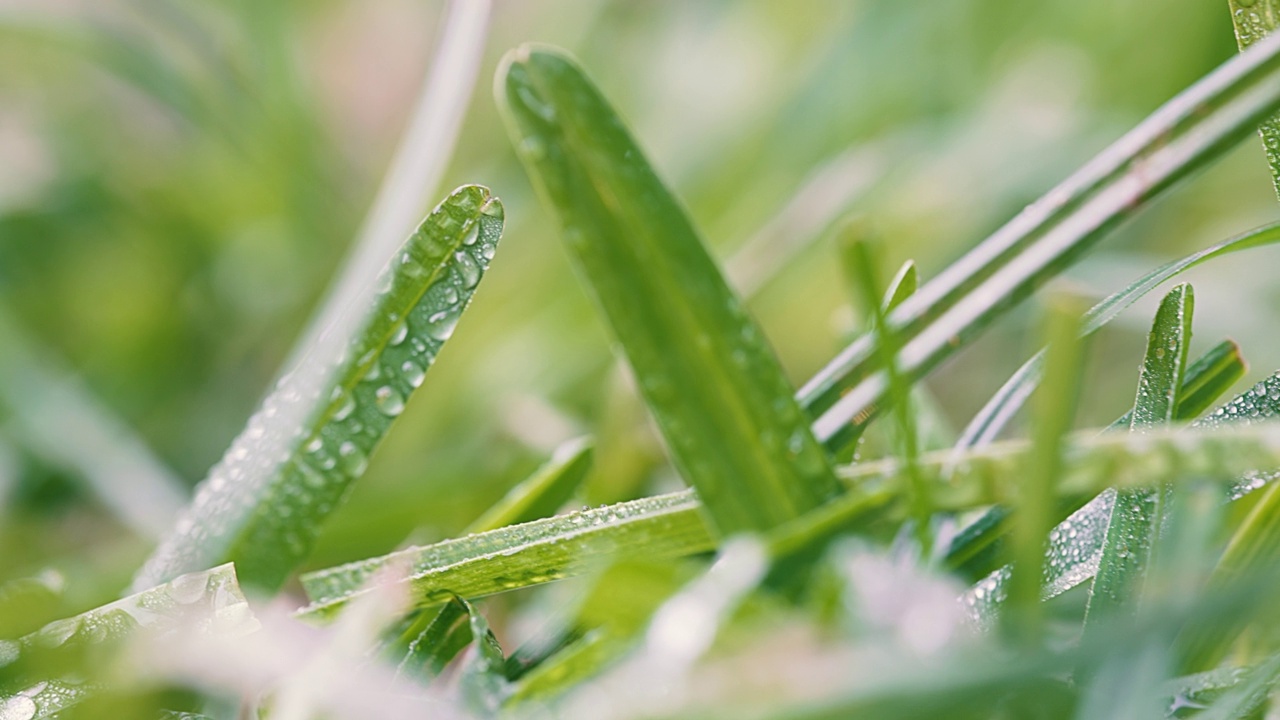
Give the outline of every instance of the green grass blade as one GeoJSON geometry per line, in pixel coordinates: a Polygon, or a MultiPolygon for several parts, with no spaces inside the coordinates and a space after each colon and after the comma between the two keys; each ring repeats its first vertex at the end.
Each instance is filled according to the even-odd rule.
{"type": "MultiPolygon", "coordinates": [[[[1245,373],[1246,366],[1237,344],[1229,340],[1216,345],[1187,367],[1175,412],[1175,420],[1182,421],[1190,420],[1198,416],[1245,373]]],[[[981,557],[987,557],[1007,529],[1008,509],[995,506],[967,526],[952,540],[946,554],[946,566],[953,569],[970,566],[981,557]]],[[[1127,429],[1132,423],[1132,412],[1127,412],[1111,424],[1109,430],[1127,429]]],[[[1094,546],[1091,540],[1086,543],[1090,547],[1076,546],[1081,557],[1091,557],[1095,549],[1101,549],[1101,540],[1094,546]]],[[[1110,496],[1102,502],[1107,503],[1106,512],[1110,512],[1110,496]]],[[[980,445],[988,444],[991,440],[984,437],[980,445]]],[[[975,572],[988,572],[989,568],[975,572]]],[[[1077,538],[1084,537],[1078,533],[1077,538]]]]}
{"type": "MultiPolygon", "coordinates": [[[[1154,112],[1149,118],[922,288],[888,317],[903,341],[900,363],[907,376],[918,378],[971,339],[990,322],[1070,264],[1119,223],[1169,187],[1237,142],[1280,104],[1280,38],[1270,38],[1229,61],[1154,112]]],[[[814,435],[829,446],[841,446],[856,437],[867,414],[888,388],[871,339],[860,339],[851,344],[800,390],[800,399],[815,419],[814,435]]]]}
{"type": "Polygon", "coordinates": [[[525,46],[509,54],[499,75],[497,92],[516,149],[546,204],[560,220],[566,245],[619,341],[680,473],[699,493],[718,531],[725,534],[771,528],[814,508],[835,495],[839,487],[766,340],[726,284],[686,214],[652,170],[616,114],[575,63],[557,50],[525,46]]]}
{"type": "Polygon", "coordinates": [[[466,529],[464,533],[478,533],[552,516],[570,499],[585,478],[590,469],[594,454],[594,442],[586,437],[567,441],[555,450],[551,459],[518,485],[466,529]]]}
{"type": "MultiPolygon", "coordinates": [[[[1243,250],[1266,246],[1280,242],[1280,225],[1273,224],[1252,230],[1166,264],[1146,274],[1097,304],[1089,311],[1083,326],[1083,333],[1087,335],[1095,332],[1112,321],[1122,312],[1159,285],[1202,263],[1243,250]]],[[[1039,381],[1043,363],[1042,354],[1038,354],[1017,370],[969,423],[956,447],[963,449],[992,441],[1014,415],[1039,381]]]]}
{"type": "MultiPolygon", "coordinates": [[[[1153,561],[1153,554],[1162,516],[1161,490],[1119,491],[1112,508],[1101,555],[1091,591],[1085,619],[1085,637],[1098,632],[1100,618],[1136,612],[1136,601],[1141,594],[1153,561]]],[[[1169,424],[1173,420],[1185,369],[1195,297],[1190,285],[1182,284],[1165,296],[1154,319],[1142,368],[1130,428],[1130,432],[1142,432],[1153,426],[1169,424]]]]}
{"type": "Polygon", "coordinates": [[[470,605],[458,598],[454,598],[433,612],[429,609],[412,614],[404,627],[398,630],[396,642],[392,643],[385,653],[397,660],[397,673],[412,675],[422,681],[427,681],[439,676],[449,662],[471,642],[470,605]]]}
{"type": "MultiPolygon", "coordinates": [[[[1239,48],[1243,51],[1273,32],[1280,23],[1280,7],[1275,0],[1228,0],[1229,7],[1239,48]]],[[[1262,121],[1258,128],[1277,193],[1280,194],[1280,118],[1274,115],[1262,121]]]]}
{"type": "Polygon", "coordinates": [[[503,225],[502,205],[481,186],[463,186],[441,203],[407,242],[363,299],[330,326],[295,369],[284,377],[198,490],[195,499],[137,576],[133,587],[146,588],[184,572],[234,560],[244,585],[275,590],[309,552],[325,518],[343,498],[352,482],[364,472],[368,459],[423,377],[469,302],[494,253],[503,225]]]}
{"type": "Polygon", "coordinates": [[[1257,665],[1249,671],[1245,680],[1232,688],[1203,712],[1196,715],[1197,720],[1246,720],[1257,717],[1256,713],[1263,707],[1280,678],[1280,655],[1276,655],[1257,665]]]}
{"type": "Polygon", "coordinates": [[[301,581],[313,603],[300,612],[303,617],[327,618],[363,591],[362,586],[377,570],[392,562],[403,563],[410,569],[404,581],[411,585],[413,601],[420,606],[440,604],[455,595],[473,598],[570,577],[626,557],[662,558],[684,556],[713,549],[715,545],[692,492],[684,492],[591,509],[420,547],[304,575],[301,581]]]}
{"type": "Polygon", "coordinates": [[[505,661],[504,654],[485,617],[464,600],[454,598],[465,606],[468,612],[470,637],[477,652],[468,657],[460,672],[459,686],[463,700],[475,717],[494,717],[509,692],[509,684],[504,676],[505,661]]]}
{"type": "MultiPolygon", "coordinates": [[[[241,633],[257,628],[256,622],[237,581],[235,568],[230,564],[178,577],[170,582],[70,618],[58,620],[17,641],[0,640],[0,718],[22,718],[28,720],[50,717],[87,699],[101,688],[95,678],[106,673],[103,668],[83,667],[83,660],[96,650],[125,641],[137,632],[162,633],[182,629],[193,623],[212,632],[241,633]],[[80,678],[74,682],[48,673],[66,674],[80,678]],[[84,673],[90,672],[86,683],[84,673]]],[[[91,656],[101,662],[100,653],[91,656]]]]}
{"type": "Polygon", "coordinates": [[[1083,348],[1078,338],[1081,309],[1073,297],[1056,297],[1049,303],[1046,333],[1048,344],[1046,363],[1046,383],[1041,388],[1036,400],[1035,422],[1032,429],[1032,444],[1024,475],[1017,488],[1018,502],[1014,519],[1012,572],[1009,583],[1010,612],[1005,615],[1007,633],[1028,647],[1040,643],[1044,622],[1040,601],[1047,534],[1054,521],[1055,489],[1062,473],[1064,436],[1069,432],[1074,421],[1083,363],[1083,348]]]}

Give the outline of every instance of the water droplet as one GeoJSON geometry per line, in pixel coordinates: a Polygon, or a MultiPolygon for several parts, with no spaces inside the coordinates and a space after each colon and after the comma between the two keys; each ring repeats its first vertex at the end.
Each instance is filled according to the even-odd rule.
{"type": "Polygon", "coordinates": [[[428,317],[426,328],[427,334],[436,339],[442,341],[448,340],[454,332],[460,316],[460,308],[455,307],[439,311],[428,317]]]}
{"type": "Polygon", "coordinates": [[[342,421],[351,415],[355,408],[355,399],[349,394],[343,393],[341,397],[341,403],[334,412],[333,419],[337,421],[342,421]]]}
{"type": "Polygon", "coordinates": [[[0,720],[30,720],[35,717],[37,710],[35,702],[30,698],[23,695],[16,695],[0,704],[0,720]]]}
{"type": "Polygon", "coordinates": [[[355,476],[362,475],[367,468],[368,460],[364,453],[353,442],[347,441],[340,446],[339,451],[343,467],[350,475],[355,476]]]}
{"type": "Polygon", "coordinates": [[[556,116],[555,108],[535,92],[527,85],[521,84],[517,86],[516,92],[522,104],[528,109],[544,120],[550,122],[555,120],[556,116]]]}
{"type": "Polygon", "coordinates": [[[403,396],[396,390],[388,386],[379,387],[375,392],[375,405],[382,413],[390,417],[396,417],[404,410],[405,404],[403,396]]]}
{"type": "Polygon", "coordinates": [[[539,161],[545,158],[546,154],[546,146],[540,138],[532,136],[526,138],[519,144],[519,152],[529,159],[535,162],[539,161]]]}
{"type": "Polygon", "coordinates": [[[317,436],[308,442],[305,448],[308,453],[319,453],[323,448],[323,442],[321,437],[317,436]]]}
{"type": "Polygon", "coordinates": [[[495,198],[489,198],[481,208],[481,213],[489,217],[501,220],[505,218],[504,208],[500,201],[495,198]]]}
{"type": "Polygon", "coordinates": [[[407,322],[401,321],[395,327],[389,340],[391,345],[397,346],[403,343],[407,336],[408,332],[407,322]]]}
{"type": "Polygon", "coordinates": [[[464,288],[473,288],[478,284],[481,278],[482,270],[473,258],[467,253],[463,251],[457,251],[454,256],[459,277],[464,288]]]}
{"type": "Polygon", "coordinates": [[[425,376],[425,370],[421,367],[411,361],[405,361],[401,367],[402,375],[411,387],[416,388],[422,384],[425,376]]]}
{"type": "Polygon", "coordinates": [[[462,243],[465,247],[472,245],[479,240],[480,223],[477,221],[472,221],[464,233],[462,239],[462,243]]]}

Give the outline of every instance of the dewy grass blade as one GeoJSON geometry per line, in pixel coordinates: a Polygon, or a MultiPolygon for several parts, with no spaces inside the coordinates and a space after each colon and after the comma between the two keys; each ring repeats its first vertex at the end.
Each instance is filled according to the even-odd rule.
{"type": "Polygon", "coordinates": [[[712,550],[715,546],[696,499],[690,491],[582,511],[415,548],[304,575],[301,581],[313,603],[300,612],[305,617],[327,618],[364,591],[362,587],[373,574],[390,563],[404,563],[410,568],[404,581],[412,585],[413,602],[420,606],[441,604],[455,595],[472,598],[561,579],[602,567],[604,563],[633,555],[648,558],[678,557],[712,550]]]}
{"type": "MultiPolygon", "coordinates": [[[[1163,512],[1162,489],[1120,491],[1114,500],[1098,566],[1090,594],[1085,620],[1085,637],[1099,633],[1099,619],[1136,611],[1136,602],[1145,588],[1163,512]]],[[[1195,296],[1190,285],[1182,284],[1165,296],[1154,319],[1140,376],[1130,427],[1131,432],[1143,432],[1154,426],[1169,424],[1173,421],[1186,364],[1195,296]]]]}
{"type": "Polygon", "coordinates": [[[1075,298],[1057,295],[1049,303],[1046,333],[1048,348],[1046,364],[1046,380],[1036,399],[1035,423],[1032,429],[1032,446],[1021,481],[1017,483],[1018,502],[1014,522],[1013,564],[1009,591],[1010,611],[1005,617],[1008,633],[1029,648],[1040,642],[1044,624],[1040,599],[1047,534],[1054,521],[1055,489],[1062,471],[1064,438],[1074,422],[1084,357],[1082,344],[1078,339],[1081,308],[1075,298]]]}
{"type": "MultiPolygon", "coordinates": [[[[1272,33],[1280,24],[1280,4],[1275,0],[1227,0],[1239,48],[1243,51],[1272,33]]],[[[1277,193],[1280,194],[1280,116],[1273,115],[1261,122],[1258,129],[1260,134],[1277,193]]]]}
{"type": "Polygon", "coordinates": [[[837,494],[839,487],[766,340],[727,285],[685,213],[654,172],[612,108],[576,64],[557,50],[526,46],[509,54],[499,75],[497,91],[516,149],[542,198],[559,219],[567,247],[619,341],[681,474],[699,493],[719,533],[766,530],[816,507],[837,494]]]}
{"type": "MultiPolygon", "coordinates": [[[[24,720],[51,717],[96,693],[99,688],[95,682],[66,682],[64,678],[33,676],[49,669],[68,665],[68,658],[82,657],[92,648],[122,642],[139,632],[160,633],[178,630],[191,625],[216,633],[238,634],[255,630],[257,623],[237,582],[235,568],[228,564],[208,570],[177,577],[168,583],[72,617],[56,621],[17,641],[0,640],[0,718],[20,718],[24,720]]],[[[71,662],[70,667],[83,670],[80,662],[71,662]]]]}
{"type": "MultiPolygon", "coordinates": [[[[1065,592],[1094,577],[1097,571],[1113,505],[1117,494],[1114,489],[1108,489],[1071,514],[1050,533],[1049,568],[1045,578],[1043,596],[1047,599],[1065,592]]],[[[1240,427],[1257,423],[1268,434],[1277,427],[1275,420],[1280,417],[1280,373],[1237,397],[1211,414],[1193,423],[1190,429],[1197,431],[1237,428],[1234,432],[1244,437],[1240,427]]],[[[1219,458],[1221,472],[1207,467],[1202,469],[1216,478],[1229,480],[1231,497],[1238,498],[1276,479],[1280,459],[1266,460],[1264,451],[1249,462],[1237,463],[1230,454],[1237,451],[1220,448],[1209,452],[1219,458]]],[[[965,598],[977,617],[985,622],[1004,598],[1008,567],[994,571],[967,592],[965,598]]],[[[1099,475],[1095,492],[1109,485],[1122,488],[1124,482],[1109,483],[1106,470],[1099,475]]],[[[979,448],[965,454],[958,469],[965,469],[971,458],[985,456],[979,448]]],[[[1166,476],[1173,470],[1185,467],[1185,458],[1178,457],[1164,471],[1166,476]]],[[[1123,435],[1108,433],[1098,437],[1097,442],[1110,442],[1123,435]]],[[[1112,477],[1118,481],[1125,473],[1117,471],[1112,477]]],[[[1155,487],[1150,484],[1140,483],[1140,487],[1155,487]]],[[[1079,472],[1084,467],[1078,466],[1072,472],[1079,472]]],[[[1254,453],[1241,447],[1240,452],[1254,453]]]]}
{"type": "MultiPolygon", "coordinates": [[[[1087,315],[1082,330],[1083,335],[1090,335],[1109,323],[1128,307],[1164,282],[1207,261],[1239,251],[1265,246],[1280,242],[1280,225],[1272,224],[1239,235],[1164,265],[1148,273],[1094,306],[1087,315]]],[[[1041,352],[1017,370],[970,422],[957,445],[957,451],[991,442],[1013,417],[1039,381],[1043,361],[1041,352]]],[[[1180,419],[1196,416],[1198,412],[1191,415],[1179,414],[1180,419]]]]}
{"type": "MultiPolygon", "coordinates": [[[[1258,122],[1280,106],[1280,37],[1267,39],[1229,61],[1157,110],[1138,126],[904,302],[888,319],[904,342],[899,361],[905,375],[918,378],[942,361],[996,318],[1079,257],[1111,229],[1170,186],[1210,160],[1248,133],[1258,122]]],[[[859,434],[868,414],[887,391],[886,377],[878,362],[873,339],[863,338],[850,345],[800,390],[800,401],[815,419],[814,435],[830,448],[847,444],[859,434]]]]}
{"type": "MultiPolygon", "coordinates": [[[[1237,344],[1228,339],[1213,347],[1187,368],[1175,413],[1175,421],[1188,421],[1197,417],[1245,373],[1246,366],[1237,344]]],[[[946,566],[953,569],[968,565],[976,558],[987,555],[1006,529],[1007,509],[995,506],[967,527],[953,539],[946,553],[946,566]]],[[[1095,549],[1100,551],[1102,539],[1098,538],[1096,543],[1085,541],[1074,546],[1079,557],[1091,557],[1095,549]]],[[[1128,412],[1111,424],[1109,430],[1127,429],[1132,423],[1132,413],[1128,412]]],[[[1106,505],[1105,512],[1109,513],[1113,492],[1099,502],[1106,505]]],[[[1076,539],[1085,539],[1085,531],[1077,524],[1076,539]]],[[[1100,530],[1106,530],[1104,522],[1099,525],[1100,530]]],[[[953,452],[962,453],[958,445],[953,452]]],[[[981,445],[989,444],[990,440],[984,440],[981,445]]]]}
{"type": "Polygon", "coordinates": [[[324,333],[291,373],[285,375],[197,492],[194,501],[136,577],[134,588],[147,588],[181,573],[234,560],[243,584],[267,590],[275,589],[308,553],[324,519],[342,499],[353,480],[364,472],[370,455],[419,384],[443,343],[449,338],[493,257],[503,224],[503,206],[481,186],[462,186],[440,204],[384,270],[377,283],[324,333]]]}

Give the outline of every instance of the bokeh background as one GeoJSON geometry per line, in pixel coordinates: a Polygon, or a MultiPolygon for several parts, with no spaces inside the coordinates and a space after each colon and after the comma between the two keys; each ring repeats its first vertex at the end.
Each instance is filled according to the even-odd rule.
{"type": "MultiPolygon", "coordinates": [[[[572,435],[595,433],[600,450],[582,502],[612,502],[677,484],[609,346],[608,334],[572,275],[553,227],[511,152],[490,88],[501,54],[525,40],[549,42],[574,51],[616,105],[743,289],[797,386],[832,357],[861,323],[827,227],[854,212],[883,240],[886,272],[912,257],[928,279],[1167,99],[1236,52],[1225,1],[1045,0],[676,1],[498,0],[476,91],[441,192],[422,201],[424,212],[456,184],[488,184],[507,204],[508,229],[489,275],[459,329],[348,501],[328,525],[311,568],[454,534],[572,435]]],[[[248,0],[0,0],[0,580],[57,569],[67,590],[51,618],[110,600],[152,545],[112,506],[111,489],[142,467],[188,491],[215,462],[259,402],[347,253],[416,101],[442,22],[439,0],[252,2],[248,0]]],[[[1255,137],[1118,231],[1067,276],[1076,291],[1099,298],[1157,264],[1276,218],[1280,211],[1255,137]]],[[[1263,249],[1194,271],[1199,313],[1193,355],[1227,335],[1242,343],[1254,380],[1280,367],[1278,253],[1263,249]]],[[[1034,348],[1037,307],[1032,301],[927,382],[944,419],[958,429],[1034,348]]],[[[1151,304],[1137,307],[1094,340],[1080,424],[1105,424],[1130,405],[1151,304]]]]}

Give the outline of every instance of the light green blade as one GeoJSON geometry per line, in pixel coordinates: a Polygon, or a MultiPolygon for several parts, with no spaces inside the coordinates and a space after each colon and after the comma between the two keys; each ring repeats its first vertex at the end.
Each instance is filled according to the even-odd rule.
{"type": "Polygon", "coordinates": [[[767,342],[727,285],[685,213],[648,164],[617,115],[578,66],[558,50],[525,45],[509,54],[498,76],[497,92],[516,150],[547,206],[559,219],[567,248],[619,341],[680,473],[699,493],[720,534],[768,529],[811,510],[838,493],[838,485],[767,342]]]}
{"type": "MultiPolygon", "coordinates": [[[[1119,491],[1112,507],[1096,575],[1091,590],[1085,621],[1086,638],[1100,631],[1099,619],[1121,613],[1133,614],[1151,568],[1162,512],[1162,490],[1119,491]]],[[[1150,330],[1129,431],[1141,433],[1154,426],[1169,424],[1173,421],[1185,370],[1194,306],[1194,294],[1190,285],[1182,284],[1167,294],[1160,305],[1150,330]]]]}
{"type": "Polygon", "coordinates": [[[186,572],[234,560],[244,585],[273,591],[308,554],[325,518],[340,503],[352,482],[364,472],[369,458],[451,334],[493,256],[503,226],[503,206],[481,186],[464,186],[442,201],[384,270],[376,286],[329,327],[294,370],[285,375],[196,493],[195,499],[134,580],[134,589],[149,587],[186,572]]]}

